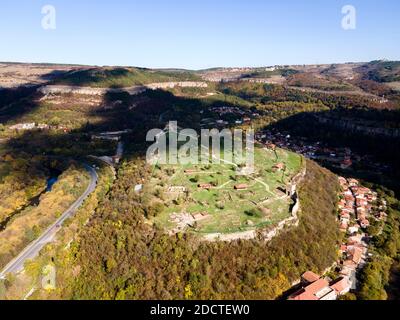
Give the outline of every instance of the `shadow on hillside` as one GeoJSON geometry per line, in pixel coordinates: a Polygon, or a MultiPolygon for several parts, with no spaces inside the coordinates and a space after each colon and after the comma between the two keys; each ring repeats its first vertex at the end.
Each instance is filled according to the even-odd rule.
{"type": "Polygon", "coordinates": [[[68,71],[64,70],[54,70],[46,74],[40,76],[40,79],[50,82],[53,81],[55,81],[61,77],[65,76],[71,73],[77,71],[75,70],[68,71]]]}
{"type": "MultiPolygon", "coordinates": [[[[170,120],[176,120],[184,126],[191,126],[200,122],[200,113],[193,112],[193,109],[204,108],[200,100],[179,98],[168,92],[160,90],[153,91],[149,90],[141,94],[133,95],[123,91],[117,93],[111,90],[104,95],[99,105],[91,107],[91,111],[86,114],[87,118],[95,117],[99,120],[94,123],[88,122],[80,127],[72,130],[52,129],[36,130],[15,130],[5,144],[5,148],[11,153],[18,152],[23,152],[31,157],[39,155],[55,155],[83,157],[90,155],[104,155],[111,151],[107,147],[108,141],[93,141],[90,136],[94,133],[110,131],[119,131],[130,130],[123,138],[127,145],[131,144],[136,146],[137,151],[142,150],[144,155],[144,146],[147,145],[145,138],[149,129],[165,127],[164,119],[160,124],[160,114],[168,113],[174,117],[170,120]]],[[[0,119],[7,126],[24,120],[29,121],[29,115],[34,112],[41,104],[42,95],[34,90],[0,111],[0,119]]],[[[54,105],[58,110],[63,111],[62,106],[54,105]]],[[[61,121],[60,127],[64,126],[61,121]]],[[[166,122],[171,119],[166,118],[166,122]]]]}
{"type": "MultiPolygon", "coordinates": [[[[210,112],[209,107],[222,105],[233,108],[237,105],[225,101],[178,97],[168,91],[158,90],[149,90],[137,95],[130,95],[127,91],[116,92],[111,90],[104,95],[100,104],[92,108],[87,114],[88,118],[95,117],[100,120],[93,123],[89,122],[79,128],[68,132],[64,132],[60,130],[24,131],[7,140],[6,147],[11,152],[19,152],[23,151],[30,156],[41,155],[57,155],[83,157],[90,155],[103,155],[110,151],[107,141],[92,141],[91,134],[101,132],[130,130],[123,138],[129,151],[144,154],[147,144],[145,138],[148,130],[155,128],[163,128],[169,120],[177,121],[180,127],[187,128],[200,129],[200,124],[202,119],[215,116],[210,112]]],[[[336,125],[342,121],[349,121],[355,125],[365,125],[382,128],[386,130],[400,129],[400,111],[387,110],[353,109],[336,108],[330,111],[315,113],[311,112],[296,114],[267,127],[267,129],[275,129],[286,132],[294,136],[304,136],[310,141],[322,141],[334,147],[349,147],[361,154],[371,154],[380,161],[391,166],[391,176],[395,179],[400,178],[400,141],[400,137],[390,137],[376,133],[368,135],[336,125]],[[321,123],[317,122],[317,116],[331,119],[330,123],[321,123]]],[[[40,106],[43,95],[37,92],[35,87],[27,88],[19,88],[0,91],[0,123],[14,123],[33,112],[40,106]]],[[[118,69],[109,71],[119,73],[118,69]]],[[[60,112],[64,111],[61,106],[60,112]]]]}
{"type": "Polygon", "coordinates": [[[92,67],[84,69],[73,70],[66,73],[62,77],[52,80],[52,84],[59,85],[82,86],[92,85],[103,81],[108,78],[119,77],[124,77],[129,75],[129,70],[125,68],[117,68],[107,69],[101,68],[92,67]]]}
{"type": "Polygon", "coordinates": [[[25,114],[29,112],[34,110],[37,106],[37,104],[34,97],[36,96],[36,91],[39,86],[31,84],[33,85],[22,86],[15,88],[0,89],[0,121],[4,126],[7,122],[12,121],[25,114]]]}
{"type": "MultiPolygon", "coordinates": [[[[39,84],[31,82],[14,88],[0,88],[0,124],[6,125],[10,122],[17,121],[26,114],[33,112],[40,105],[40,98],[44,96],[36,90],[47,83],[39,84]]],[[[66,71],[58,70],[54,70],[46,74],[41,75],[40,78],[47,81],[52,81],[64,75],[66,71]]]]}

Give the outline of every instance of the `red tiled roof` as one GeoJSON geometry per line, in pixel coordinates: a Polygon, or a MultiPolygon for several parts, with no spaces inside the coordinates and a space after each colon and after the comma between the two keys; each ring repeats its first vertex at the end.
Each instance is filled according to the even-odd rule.
{"type": "Polygon", "coordinates": [[[354,248],[352,251],[352,261],[356,264],[358,265],[361,261],[362,257],[362,250],[359,248],[354,248]]]}
{"type": "Polygon", "coordinates": [[[198,172],[198,170],[192,169],[188,169],[184,170],[184,172],[185,173],[189,174],[198,172]]]}
{"type": "Polygon", "coordinates": [[[338,293],[336,294],[340,294],[344,291],[349,288],[350,284],[347,278],[343,278],[341,279],[332,285],[330,287],[338,293]]]}
{"type": "Polygon", "coordinates": [[[234,189],[239,190],[243,190],[248,188],[248,185],[246,184],[237,184],[239,185],[235,185],[234,188],[234,189]]]}
{"type": "MultiPolygon", "coordinates": [[[[329,287],[329,282],[322,278],[320,278],[292,295],[289,299],[290,300],[319,300],[319,298],[315,295],[323,289],[329,287]]],[[[307,275],[311,275],[312,271],[311,273],[307,275]]],[[[314,276],[318,276],[316,275],[314,274],[314,276]]]]}
{"type": "Polygon", "coordinates": [[[343,266],[348,267],[353,269],[357,267],[357,265],[351,260],[347,260],[343,262],[343,266]]]}
{"type": "Polygon", "coordinates": [[[311,283],[312,283],[320,279],[320,276],[319,276],[313,272],[312,271],[309,271],[305,272],[302,276],[302,277],[306,282],[311,283]]]}
{"type": "Polygon", "coordinates": [[[212,189],[213,186],[210,184],[198,184],[198,187],[204,189],[212,189]]]}
{"type": "Polygon", "coordinates": [[[293,300],[308,301],[318,300],[318,298],[313,294],[303,289],[293,294],[289,299],[289,300],[293,300]]]}
{"type": "Polygon", "coordinates": [[[305,288],[305,290],[313,294],[315,294],[321,290],[329,286],[329,282],[322,278],[318,280],[309,285],[305,288]]]}

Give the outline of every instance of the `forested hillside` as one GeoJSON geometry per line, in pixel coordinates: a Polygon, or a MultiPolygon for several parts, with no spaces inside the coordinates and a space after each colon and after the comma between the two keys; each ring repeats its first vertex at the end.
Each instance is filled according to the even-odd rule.
{"type": "Polygon", "coordinates": [[[40,202],[37,206],[33,205],[26,208],[12,220],[4,231],[0,232],[0,268],[2,268],[24,248],[31,242],[39,237],[46,228],[57,218],[70,207],[73,202],[78,198],[87,187],[89,178],[83,169],[72,164],[60,177],[51,190],[40,197],[40,202]]]}
{"type": "Polygon", "coordinates": [[[188,235],[179,234],[173,237],[168,236],[144,223],[143,216],[148,208],[142,204],[144,199],[134,194],[134,185],[147,175],[140,161],[127,161],[119,171],[119,177],[108,198],[92,219],[88,227],[82,233],[73,265],[78,274],[63,295],[77,299],[270,299],[276,298],[289,288],[292,281],[296,280],[304,271],[311,269],[319,272],[332,264],[337,259],[338,230],[335,219],[335,209],[337,185],[336,176],[312,162],[308,162],[308,173],[300,191],[302,206],[300,226],[283,233],[268,244],[263,241],[238,241],[229,243],[221,242],[217,243],[197,242],[188,235]]]}
{"type": "Polygon", "coordinates": [[[15,158],[10,154],[0,154],[0,224],[12,213],[26,204],[29,200],[37,195],[45,189],[46,185],[46,174],[45,169],[41,163],[39,157],[34,158],[29,161],[23,158],[15,158]]]}
{"type": "Polygon", "coordinates": [[[99,87],[127,87],[135,85],[141,85],[150,83],[176,81],[195,80],[199,80],[201,78],[189,72],[165,71],[159,71],[141,68],[93,68],[91,69],[70,72],[61,78],[53,82],[57,84],[82,86],[99,87]]]}

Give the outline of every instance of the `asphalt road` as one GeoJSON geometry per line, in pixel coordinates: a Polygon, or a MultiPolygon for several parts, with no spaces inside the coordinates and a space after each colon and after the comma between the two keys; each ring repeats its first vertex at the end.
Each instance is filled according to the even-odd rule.
{"type": "Polygon", "coordinates": [[[14,259],[1,271],[0,275],[0,279],[5,277],[9,273],[18,273],[24,269],[24,264],[28,259],[32,259],[36,257],[46,244],[50,243],[54,238],[54,237],[61,228],[66,219],[67,219],[74,215],[79,208],[87,197],[94,191],[97,185],[98,176],[96,172],[93,168],[88,165],[84,164],[85,169],[87,170],[90,175],[90,181],[89,185],[84,193],[58,218],[56,222],[51,225],[39,238],[35,240],[30,244],[14,259]]]}

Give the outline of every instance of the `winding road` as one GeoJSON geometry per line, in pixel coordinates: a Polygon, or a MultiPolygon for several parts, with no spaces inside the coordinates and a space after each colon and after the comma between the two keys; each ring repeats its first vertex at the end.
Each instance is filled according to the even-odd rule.
{"type": "Polygon", "coordinates": [[[24,264],[27,260],[35,258],[43,248],[47,244],[53,241],[54,237],[61,228],[62,225],[65,221],[67,219],[74,215],[79,208],[87,197],[94,191],[97,185],[98,176],[95,170],[87,164],[83,164],[85,168],[90,175],[90,182],[87,188],[83,194],[60,216],[39,238],[35,240],[30,244],[15,258],[1,271],[0,275],[0,279],[4,278],[9,273],[18,273],[24,269],[24,264]]]}

